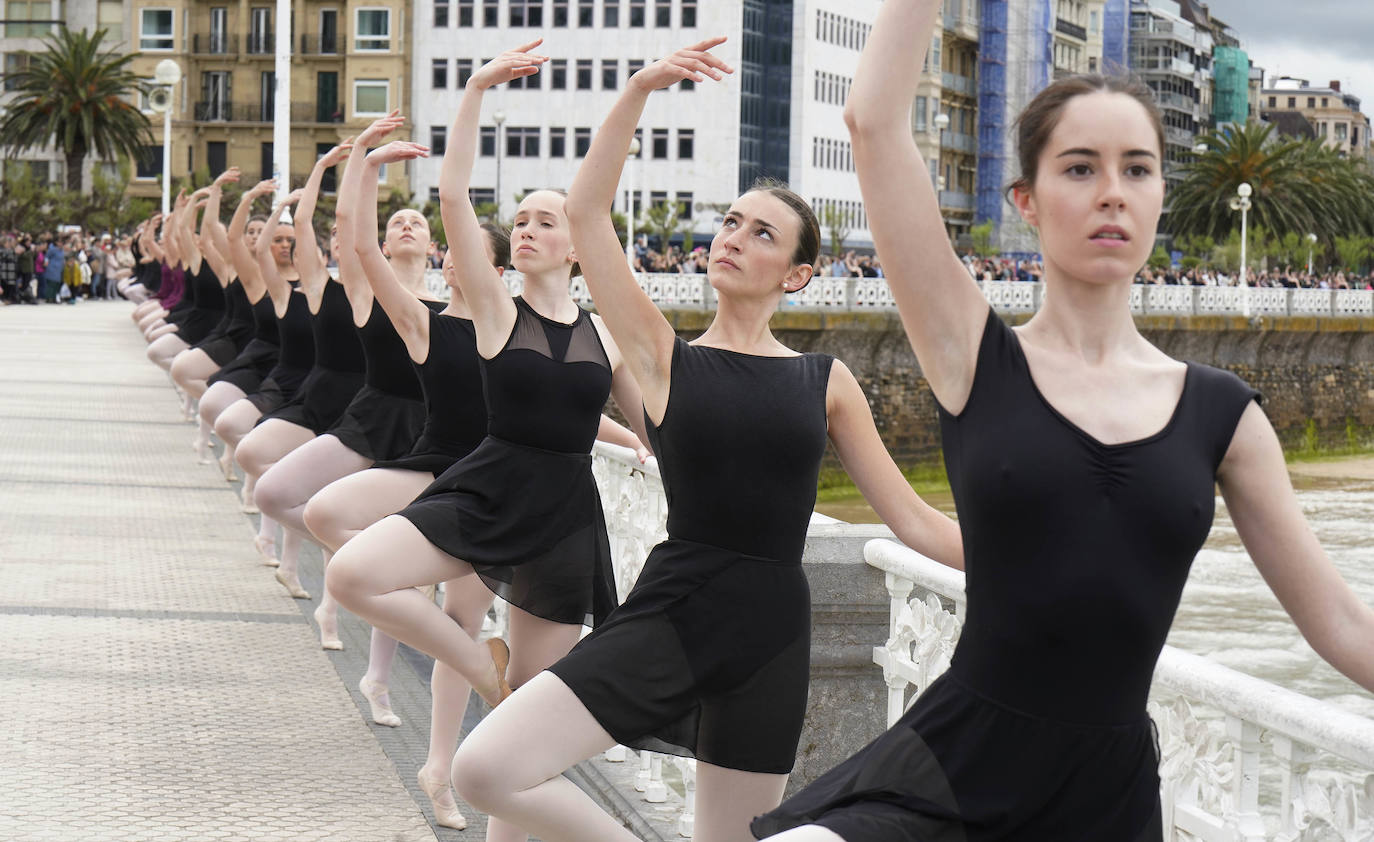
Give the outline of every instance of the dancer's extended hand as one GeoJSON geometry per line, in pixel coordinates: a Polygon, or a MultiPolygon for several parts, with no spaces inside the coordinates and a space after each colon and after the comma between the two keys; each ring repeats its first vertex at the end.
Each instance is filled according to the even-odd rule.
{"type": "Polygon", "coordinates": [[[705,40],[677,51],[665,58],[651,64],[638,71],[630,77],[630,83],[648,91],[663,89],[686,79],[701,83],[707,77],[719,81],[735,71],[725,61],[708,51],[727,40],[723,35],[705,40]]]}
{"type": "Polygon", "coordinates": [[[350,137],[331,149],[318,161],[317,165],[327,169],[335,166],[345,160],[352,150],[354,143],[354,138],[350,137]]]}
{"type": "Polygon", "coordinates": [[[374,121],[357,136],[354,145],[365,149],[373,145],[404,124],[406,118],[396,109],[389,114],[374,121]]]}
{"type": "Polygon", "coordinates": [[[297,188],[289,193],[280,203],[282,207],[294,205],[299,202],[304,194],[304,188],[297,188]]]}
{"type": "Polygon", "coordinates": [[[226,183],[238,182],[242,176],[239,167],[230,167],[221,173],[215,180],[213,186],[221,186],[226,183]]]}
{"type": "Polygon", "coordinates": [[[477,70],[467,82],[467,86],[482,90],[511,81],[513,79],[532,75],[538,72],[542,64],[550,59],[546,56],[534,54],[530,51],[541,44],[544,39],[540,38],[503,53],[477,70]]]}
{"type": "Polygon", "coordinates": [[[393,141],[372,151],[367,157],[367,163],[376,166],[402,161],[428,157],[430,153],[430,147],[407,141],[393,141]]]}
{"type": "Polygon", "coordinates": [[[262,196],[274,193],[277,189],[277,183],[275,179],[269,178],[261,181],[244,194],[244,200],[252,200],[262,196]]]}

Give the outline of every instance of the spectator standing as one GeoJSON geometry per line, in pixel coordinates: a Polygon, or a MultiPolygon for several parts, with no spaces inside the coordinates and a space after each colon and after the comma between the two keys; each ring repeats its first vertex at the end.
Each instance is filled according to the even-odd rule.
{"type": "Polygon", "coordinates": [[[55,235],[47,238],[47,245],[43,255],[44,264],[42,270],[41,297],[51,303],[57,303],[59,289],[62,285],[66,256],[55,235]]]}
{"type": "Polygon", "coordinates": [[[17,285],[17,293],[19,301],[28,303],[37,304],[36,294],[31,287],[35,277],[35,246],[31,238],[26,234],[20,236],[15,248],[18,280],[17,285]]]}
{"type": "Polygon", "coordinates": [[[18,303],[18,275],[17,256],[15,251],[16,241],[14,235],[6,235],[0,242],[0,295],[5,304],[18,303]]]}

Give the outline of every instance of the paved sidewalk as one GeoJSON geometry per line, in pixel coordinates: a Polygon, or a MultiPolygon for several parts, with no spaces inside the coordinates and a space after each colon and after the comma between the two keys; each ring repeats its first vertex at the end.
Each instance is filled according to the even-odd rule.
{"type": "MultiPolygon", "coordinates": [[[[428,722],[428,689],[417,679],[422,660],[399,661],[393,683],[402,729],[376,728],[360,713],[355,683],[366,655],[366,634],[356,620],[344,624],[345,653],[324,653],[301,605],[288,597],[251,553],[252,523],[215,467],[196,464],[189,447],[194,427],[180,420],[177,401],[164,374],[147,362],[126,302],[83,302],[75,306],[0,307],[0,645],[0,695],[7,707],[0,738],[0,840],[315,839],[372,841],[481,839],[481,817],[465,808],[472,826],[465,833],[432,830],[415,796],[414,771],[423,758],[428,722]]],[[[318,596],[318,554],[305,562],[306,586],[318,596]]]]}

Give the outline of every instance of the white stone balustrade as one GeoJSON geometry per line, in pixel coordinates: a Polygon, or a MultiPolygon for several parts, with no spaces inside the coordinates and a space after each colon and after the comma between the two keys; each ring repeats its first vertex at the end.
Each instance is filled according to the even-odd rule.
{"type": "MultiPolygon", "coordinates": [[[[1155,285],[1132,286],[1130,304],[1133,314],[1176,316],[1215,315],[1354,317],[1374,318],[1374,290],[1343,290],[1155,285]]],[[[780,310],[860,311],[896,309],[885,279],[816,277],[803,291],[783,297],[780,310]]],[[[717,299],[703,274],[642,273],[637,276],[641,288],[663,309],[713,310],[717,299]]],[[[1031,313],[1044,304],[1044,283],[987,281],[979,283],[992,307],[1000,313],[1031,313]]],[[[574,277],[570,289],[573,298],[584,307],[594,306],[584,280],[574,277]]],[[[439,271],[431,269],[426,279],[429,289],[439,297],[447,296],[439,271]]],[[[519,294],[522,282],[518,272],[508,271],[505,276],[513,294],[519,294]]]]}
{"type": "MultiPolygon", "coordinates": [[[[1326,842],[1366,842],[1374,837],[1374,722],[1167,645],[1156,668],[1149,710],[1160,731],[1160,775],[1166,839],[1193,842],[1326,842]]],[[[947,668],[965,615],[964,575],[889,540],[871,540],[864,548],[865,561],[884,573],[891,603],[889,639],[873,651],[889,687],[888,722],[895,722],[911,699],[947,668]]]]}

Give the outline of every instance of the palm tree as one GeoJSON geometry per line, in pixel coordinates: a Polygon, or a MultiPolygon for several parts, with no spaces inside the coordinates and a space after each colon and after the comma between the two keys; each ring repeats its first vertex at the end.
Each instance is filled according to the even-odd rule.
{"type": "Polygon", "coordinates": [[[1198,138],[1205,150],[1182,169],[1184,179],[1168,196],[1167,228],[1177,235],[1206,235],[1222,240],[1239,225],[1239,215],[1227,205],[1241,182],[1248,182],[1253,189],[1250,223],[1276,235],[1317,233],[1325,242],[1338,234],[1371,233],[1374,228],[1374,174],[1363,160],[1344,158],[1318,141],[1287,140],[1272,136],[1273,126],[1251,122],[1243,126],[1227,126],[1198,138]]]}
{"type": "Polygon", "coordinates": [[[27,67],[6,77],[16,94],[0,121],[0,145],[12,155],[53,143],[66,158],[66,189],[80,192],[82,185],[82,164],[92,150],[104,159],[136,158],[152,140],[149,119],[127,98],[146,87],[140,78],[127,68],[135,55],[120,56],[99,47],[107,31],[99,30],[93,35],[64,28],[45,38],[46,50],[33,55],[27,67]]]}

